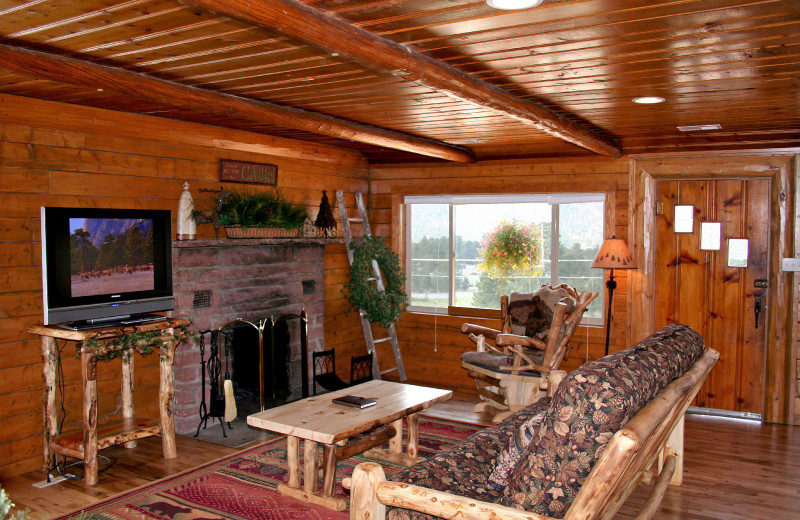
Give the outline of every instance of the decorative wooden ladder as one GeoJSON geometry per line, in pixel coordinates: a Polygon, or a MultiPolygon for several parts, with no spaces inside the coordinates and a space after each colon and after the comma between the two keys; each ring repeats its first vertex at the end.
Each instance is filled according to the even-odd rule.
{"type": "MultiPolygon", "coordinates": [[[[368,351],[373,357],[372,371],[374,379],[381,379],[382,375],[397,370],[400,381],[406,381],[407,379],[394,324],[389,325],[387,337],[375,339],[372,332],[372,328],[363,310],[359,309],[362,326],[368,351]],[[390,341],[396,366],[382,370],[379,366],[376,345],[390,341]]],[[[363,198],[361,193],[354,193],[360,218],[349,218],[344,200],[344,195],[342,191],[337,191],[336,195],[345,241],[349,262],[352,267],[353,260],[353,251],[350,246],[353,239],[351,231],[350,223],[362,223],[363,237],[372,237],[371,231],[363,198]]],[[[374,279],[379,290],[383,291],[385,287],[380,269],[376,260],[372,259],[372,264],[374,279]]]]}

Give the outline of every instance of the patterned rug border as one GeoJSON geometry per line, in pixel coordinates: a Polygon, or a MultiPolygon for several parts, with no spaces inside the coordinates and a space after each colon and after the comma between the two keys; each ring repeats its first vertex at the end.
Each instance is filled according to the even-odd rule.
{"type": "MultiPolygon", "coordinates": [[[[53,520],[65,520],[79,517],[83,513],[86,518],[103,518],[92,515],[117,504],[144,494],[150,489],[156,493],[162,493],[169,489],[180,485],[180,481],[190,478],[202,480],[217,471],[225,468],[236,459],[243,459],[256,452],[261,452],[268,448],[272,445],[284,441],[286,435],[276,435],[276,436],[254,445],[197,466],[136,487],[113,496],[105,498],[96,503],[53,518],[53,520]]],[[[420,419],[437,424],[449,425],[473,428],[477,431],[486,426],[463,420],[444,418],[420,414],[420,419]]],[[[300,504],[308,505],[306,502],[296,501],[300,504]]],[[[286,497],[287,500],[293,500],[286,497]]]]}

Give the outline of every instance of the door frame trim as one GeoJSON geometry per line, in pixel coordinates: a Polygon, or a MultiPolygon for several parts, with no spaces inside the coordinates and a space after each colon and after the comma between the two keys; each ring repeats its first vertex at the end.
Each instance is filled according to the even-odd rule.
{"type": "Polygon", "coordinates": [[[770,332],[766,345],[763,420],[767,422],[790,423],[792,418],[794,364],[792,360],[792,275],[781,271],[781,258],[795,256],[791,247],[794,232],[792,156],[775,156],[707,157],[638,158],[630,160],[629,177],[629,205],[631,213],[628,241],[639,269],[630,271],[628,309],[631,326],[631,342],[635,344],[654,332],[655,322],[654,298],[655,278],[655,215],[656,181],[661,180],[768,178],[772,180],[771,187],[772,204],[770,214],[770,253],[769,276],[771,284],[771,302],[766,315],[770,332]]]}

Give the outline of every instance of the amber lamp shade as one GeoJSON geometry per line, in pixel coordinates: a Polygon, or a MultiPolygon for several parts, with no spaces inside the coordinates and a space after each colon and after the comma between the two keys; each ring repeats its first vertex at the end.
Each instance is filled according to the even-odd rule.
{"type": "Polygon", "coordinates": [[[634,260],[630,251],[624,240],[613,237],[604,241],[594,259],[590,267],[597,268],[610,269],[610,273],[606,286],[608,290],[608,301],[605,350],[605,355],[609,354],[609,346],[611,317],[613,293],[617,286],[617,282],[614,279],[614,269],[632,269],[636,267],[634,260]]]}

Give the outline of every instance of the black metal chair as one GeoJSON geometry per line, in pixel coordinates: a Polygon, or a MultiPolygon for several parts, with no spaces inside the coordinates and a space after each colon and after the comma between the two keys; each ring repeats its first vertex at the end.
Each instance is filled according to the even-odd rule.
{"type": "Polygon", "coordinates": [[[330,391],[340,390],[372,379],[372,355],[368,354],[361,356],[355,356],[351,358],[351,368],[350,383],[345,382],[336,374],[335,363],[335,349],[329,349],[319,352],[312,352],[312,360],[314,372],[313,377],[313,395],[317,395],[317,384],[324,389],[330,391]]]}
{"type": "Polygon", "coordinates": [[[335,349],[330,349],[319,352],[312,352],[313,367],[314,371],[313,378],[313,394],[317,396],[317,383],[325,390],[332,391],[339,390],[350,386],[336,374],[335,363],[335,349]]]}
{"type": "Polygon", "coordinates": [[[355,356],[351,358],[351,366],[350,385],[352,386],[372,380],[372,368],[373,358],[372,354],[367,353],[367,354],[360,356],[355,356]]]}

